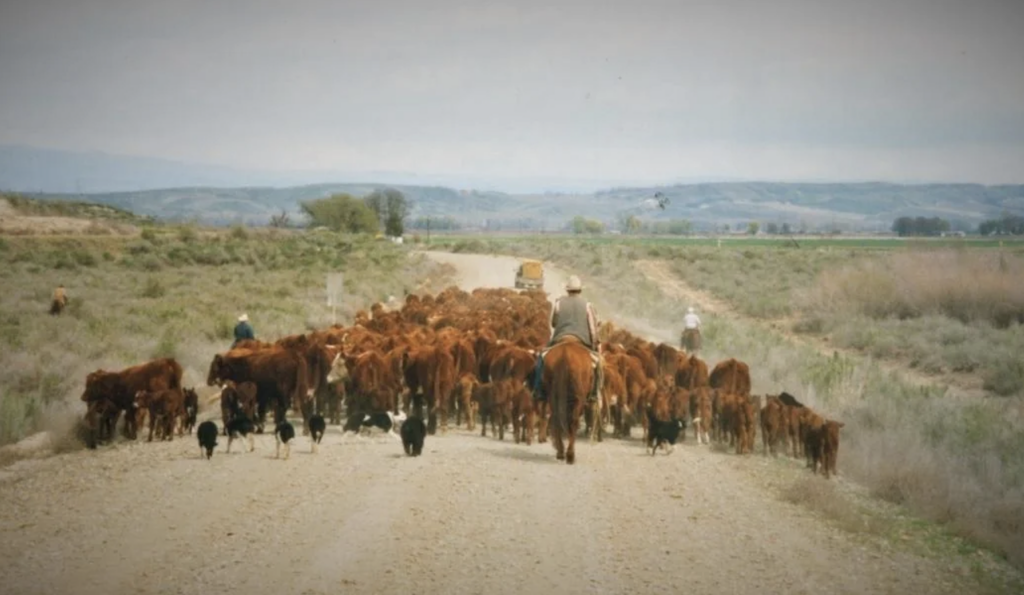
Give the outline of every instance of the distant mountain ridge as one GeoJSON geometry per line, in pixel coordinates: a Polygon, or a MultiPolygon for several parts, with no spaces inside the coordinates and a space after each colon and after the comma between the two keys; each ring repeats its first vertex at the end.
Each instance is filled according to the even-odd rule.
{"type": "Polygon", "coordinates": [[[384,174],[370,181],[349,180],[336,183],[305,183],[300,180],[311,173],[263,173],[208,166],[190,166],[168,161],[133,158],[143,171],[129,172],[98,156],[94,171],[126,185],[141,176],[169,182],[166,189],[87,193],[88,183],[76,182],[77,188],[60,192],[39,192],[26,182],[19,186],[11,180],[28,180],[64,170],[59,159],[68,158],[67,152],[36,153],[0,146],[0,187],[47,200],[88,200],[163,220],[194,221],[217,225],[234,223],[261,224],[283,211],[300,220],[299,203],[340,193],[362,196],[387,185],[403,192],[412,203],[411,217],[450,217],[467,227],[558,229],[577,216],[600,220],[612,226],[631,214],[645,220],[688,219],[697,230],[745,227],[750,222],[788,224],[792,229],[885,231],[898,216],[939,217],[950,221],[955,229],[974,230],[978,223],[1007,213],[1024,216],[1024,185],[987,186],[978,184],[806,183],[741,181],[679,184],[660,186],[619,186],[594,192],[569,191],[511,193],[485,189],[457,189],[445,184],[400,183],[404,180],[432,179],[412,174],[384,174]],[[177,179],[196,179],[206,174],[207,183],[173,184],[177,179]],[[651,199],[658,193],[669,199],[663,210],[651,199]]]}

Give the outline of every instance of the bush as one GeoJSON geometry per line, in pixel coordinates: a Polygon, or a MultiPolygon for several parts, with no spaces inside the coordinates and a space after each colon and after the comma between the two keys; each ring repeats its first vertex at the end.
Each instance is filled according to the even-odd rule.
{"type": "Polygon", "coordinates": [[[198,233],[193,225],[184,225],[178,228],[178,239],[182,242],[187,244],[196,242],[198,239],[198,233]]]}
{"type": "Polygon", "coordinates": [[[244,240],[248,239],[249,235],[245,227],[239,224],[240,225],[232,225],[230,232],[230,237],[234,239],[240,240],[244,240]]]}
{"type": "Polygon", "coordinates": [[[153,243],[157,242],[157,237],[156,233],[153,228],[149,227],[145,227],[141,232],[140,237],[144,240],[153,243]]]}
{"type": "Polygon", "coordinates": [[[157,278],[151,277],[147,279],[140,295],[145,298],[158,298],[162,297],[166,294],[166,290],[162,283],[157,278]]]}
{"type": "Polygon", "coordinates": [[[983,388],[1003,396],[1019,394],[1024,388],[1024,363],[1018,359],[1008,359],[996,363],[983,375],[984,381],[983,388]]]}

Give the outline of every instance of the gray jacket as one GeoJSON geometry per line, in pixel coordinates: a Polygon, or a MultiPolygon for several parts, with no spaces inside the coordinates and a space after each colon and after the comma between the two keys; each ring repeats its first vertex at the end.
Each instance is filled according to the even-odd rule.
{"type": "Polygon", "coordinates": [[[566,335],[572,335],[578,338],[592,350],[596,350],[598,343],[597,331],[598,325],[597,317],[592,304],[587,301],[579,294],[571,294],[556,300],[553,306],[551,317],[551,326],[553,330],[551,344],[556,342],[566,335]]]}

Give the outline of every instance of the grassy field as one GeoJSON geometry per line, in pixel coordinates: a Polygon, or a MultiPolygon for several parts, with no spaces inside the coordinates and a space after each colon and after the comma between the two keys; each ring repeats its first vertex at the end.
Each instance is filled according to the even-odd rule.
{"type": "Polygon", "coordinates": [[[788,391],[830,417],[845,421],[838,470],[881,497],[944,525],[961,536],[992,548],[1021,566],[1024,562],[1024,403],[1019,355],[1023,346],[1020,324],[996,325],[986,308],[999,309],[1005,292],[1014,296],[1023,282],[1020,254],[1016,251],[931,249],[915,246],[902,250],[819,249],[803,244],[798,248],[741,244],[719,248],[535,237],[489,241],[453,237],[436,245],[456,252],[497,253],[543,259],[582,276],[589,296],[601,312],[661,340],[675,344],[685,303],[665,294],[633,265],[637,260],[663,260],[692,287],[710,292],[746,316],[704,316],[705,357],[710,364],[732,356],[750,364],[755,394],[788,391]],[[901,363],[913,356],[936,367],[952,366],[967,354],[975,364],[970,371],[1002,385],[989,396],[966,400],[949,396],[943,386],[914,384],[882,362],[901,363]],[[870,283],[857,273],[866,266],[896,284],[900,303],[928,304],[918,317],[900,318],[875,302],[870,283]],[[971,283],[978,293],[964,321],[957,317],[958,310],[934,297],[961,284],[984,263],[994,264],[997,281],[971,283]],[[843,355],[809,347],[810,342],[791,340],[762,323],[779,318],[791,321],[794,331],[833,333],[839,343],[859,348],[861,355],[843,355]],[[859,288],[848,307],[836,307],[819,295],[836,286],[836,276],[859,288]],[[867,338],[859,345],[850,334],[856,330],[867,338]],[[906,346],[896,351],[878,350],[880,345],[906,346]],[[954,274],[927,275],[923,272],[948,270],[954,274]],[[872,309],[873,315],[855,313],[872,309]]]}
{"type": "Polygon", "coordinates": [[[247,311],[260,339],[269,339],[330,325],[335,314],[339,323],[349,321],[356,310],[418,287],[425,278],[441,278],[437,267],[388,242],[334,234],[245,230],[241,228],[213,231],[187,227],[147,227],[139,238],[127,239],[112,236],[0,237],[0,282],[6,287],[0,295],[0,444],[10,443],[42,428],[65,430],[82,411],[80,397],[86,374],[99,368],[120,369],[159,356],[174,356],[183,364],[185,386],[203,385],[211,356],[229,347],[236,316],[247,311]],[[326,304],[326,274],[343,272],[345,292],[334,313],[326,304]],[[58,283],[66,285],[71,299],[68,309],[58,318],[47,314],[51,293],[58,283]]]}
{"type": "MultiPolygon", "coordinates": [[[[927,247],[932,248],[1002,248],[1024,253],[1024,240],[1010,236],[1004,238],[971,236],[962,238],[950,237],[907,238],[883,236],[799,235],[789,236],[778,235],[774,236],[761,235],[681,236],[627,235],[618,234],[576,235],[565,232],[540,234],[497,233],[487,234],[433,232],[429,244],[449,245],[456,242],[477,240],[492,243],[505,243],[514,244],[522,242],[547,241],[570,241],[588,244],[605,245],[689,247],[780,247],[807,249],[872,249],[887,250],[895,248],[927,247]]],[[[421,230],[417,235],[420,241],[427,243],[427,239],[421,230]]]]}

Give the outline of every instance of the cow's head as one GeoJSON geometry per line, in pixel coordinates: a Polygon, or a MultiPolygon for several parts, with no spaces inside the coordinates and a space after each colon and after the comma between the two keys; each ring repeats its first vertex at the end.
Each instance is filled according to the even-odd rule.
{"type": "MultiPolygon", "coordinates": [[[[329,370],[326,379],[329,384],[333,384],[343,380],[349,377],[349,358],[346,358],[342,350],[329,350],[329,353],[333,353],[329,370]]],[[[354,366],[356,358],[351,356],[351,365],[354,366]]]]}
{"type": "Polygon", "coordinates": [[[223,356],[220,354],[216,354],[211,363],[208,373],[207,386],[218,386],[224,382],[224,378],[226,365],[223,356]]]}
{"type": "Polygon", "coordinates": [[[100,369],[88,375],[86,381],[81,400],[85,402],[94,402],[106,398],[115,387],[116,379],[116,374],[100,369]]]}

